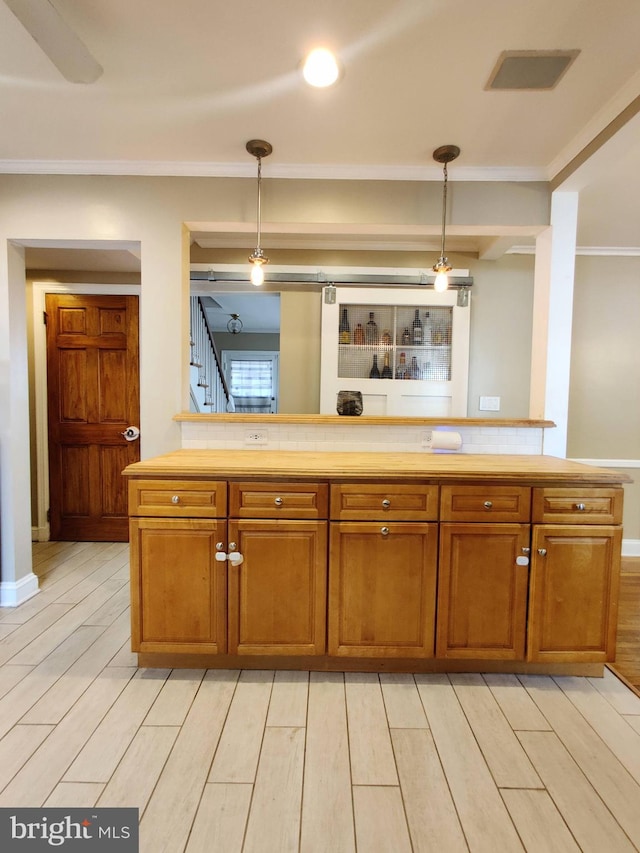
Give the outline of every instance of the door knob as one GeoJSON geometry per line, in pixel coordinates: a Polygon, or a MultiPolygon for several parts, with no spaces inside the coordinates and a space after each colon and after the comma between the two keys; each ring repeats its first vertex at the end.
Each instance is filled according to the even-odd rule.
{"type": "Polygon", "coordinates": [[[128,441],[133,441],[138,439],[140,435],[140,430],[135,426],[129,426],[120,434],[128,441]]]}

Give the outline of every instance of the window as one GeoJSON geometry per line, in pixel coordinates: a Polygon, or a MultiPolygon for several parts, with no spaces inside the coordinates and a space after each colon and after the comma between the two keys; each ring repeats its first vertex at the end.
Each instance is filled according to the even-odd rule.
{"type": "Polygon", "coordinates": [[[236,412],[271,413],[277,412],[278,367],[278,353],[266,351],[238,351],[226,350],[222,352],[223,367],[236,412]]]}

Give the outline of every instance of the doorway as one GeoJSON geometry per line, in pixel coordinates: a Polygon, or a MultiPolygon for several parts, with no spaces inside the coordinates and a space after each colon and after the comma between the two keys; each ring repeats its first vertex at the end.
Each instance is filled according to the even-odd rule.
{"type": "Polygon", "coordinates": [[[47,386],[50,537],[55,540],[88,541],[128,541],[127,484],[120,473],[126,465],[139,460],[139,427],[138,296],[59,294],[47,293],[45,315],[47,347],[47,386]]]}

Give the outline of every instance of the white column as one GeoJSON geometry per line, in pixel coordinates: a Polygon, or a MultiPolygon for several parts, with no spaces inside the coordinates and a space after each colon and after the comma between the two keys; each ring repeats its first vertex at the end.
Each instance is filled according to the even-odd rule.
{"type": "Polygon", "coordinates": [[[24,249],[4,239],[0,258],[0,514],[0,606],[15,606],[38,592],[38,578],[32,572],[29,427],[26,302],[24,249]]]}
{"type": "Polygon", "coordinates": [[[544,454],[566,457],[570,371],[574,277],[578,202],[578,192],[556,192],[551,195],[551,227],[541,234],[537,241],[534,286],[532,360],[530,398],[530,417],[552,420],[557,427],[545,431],[544,454]]]}

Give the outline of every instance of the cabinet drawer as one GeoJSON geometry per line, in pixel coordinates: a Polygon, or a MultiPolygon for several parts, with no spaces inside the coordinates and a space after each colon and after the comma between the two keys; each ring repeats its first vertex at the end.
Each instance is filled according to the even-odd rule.
{"type": "Polygon", "coordinates": [[[129,480],[129,515],[151,517],[175,517],[210,518],[226,516],[226,482],[222,481],[154,480],[129,480]]]}
{"type": "Polygon", "coordinates": [[[506,486],[485,486],[479,484],[466,486],[453,485],[441,487],[441,498],[440,517],[442,521],[456,521],[479,522],[495,521],[500,522],[526,522],[530,521],[531,499],[531,491],[530,487],[506,486]]]}
{"type": "Polygon", "coordinates": [[[608,488],[564,488],[549,487],[545,488],[533,488],[533,522],[585,524],[620,524],[622,520],[623,494],[622,489],[608,488]]]}
{"type": "Polygon", "coordinates": [[[438,485],[364,484],[331,484],[331,516],[332,520],[353,521],[391,520],[412,521],[427,521],[438,520],[438,485]]]}
{"type": "Polygon", "coordinates": [[[235,518],[273,518],[302,519],[326,519],[328,510],[328,484],[289,483],[277,482],[262,483],[258,482],[230,482],[229,487],[229,516],[235,518]]]}

